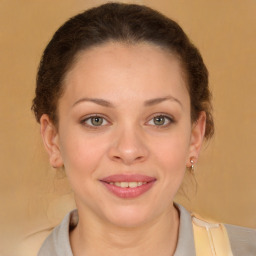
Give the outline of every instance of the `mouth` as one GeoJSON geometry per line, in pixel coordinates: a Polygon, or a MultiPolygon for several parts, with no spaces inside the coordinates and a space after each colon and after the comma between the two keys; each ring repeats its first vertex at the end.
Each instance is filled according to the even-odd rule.
{"type": "Polygon", "coordinates": [[[140,181],[138,182],[134,181],[132,182],[109,182],[110,185],[112,185],[123,188],[135,188],[146,184],[148,182],[144,182],[140,181]]]}
{"type": "Polygon", "coordinates": [[[156,180],[156,178],[143,175],[112,175],[100,180],[107,189],[108,191],[121,198],[135,198],[140,196],[150,190],[154,184],[156,180]]]}

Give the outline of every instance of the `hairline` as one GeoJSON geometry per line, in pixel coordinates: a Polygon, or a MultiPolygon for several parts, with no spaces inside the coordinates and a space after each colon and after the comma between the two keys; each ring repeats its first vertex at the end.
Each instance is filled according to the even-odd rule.
{"type": "MultiPolygon", "coordinates": [[[[111,38],[103,41],[82,47],[77,50],[73,49],[74,53],[70,61],[66,66],[63,75],[59,84],[60,86],[59,94],[55,96],[56,105],[55,113],[52,121],[55,127],[58,129],[59,111],[58,107],[59,105],[59,101],[65,93],[65,89],[67,85],[66,81],[69,73],[73,70],[75,66],[78,62],[83,53],[92,49],[97,49],[97,48],[111,43],[115,44],[119,44],[129,46],[143,45],[143,44],[152,46],[167,52],[175,58],[179,62],[181,69],[181,75],[189,95],[190,105],[190,111],[192,111],[191,105],[191,99],[189,82],[188,75],[188,71],[187,71],[184,63],[180,54],[171,49],[168,45],[157,42],[152,40],[142,39],[137,39],[139,40],[129,38],[125,39],[117,39],[111,38]]],[[[192,112],[190,114],[191,120],[191,124],[197,121],[192,119],[192,112]]]]}

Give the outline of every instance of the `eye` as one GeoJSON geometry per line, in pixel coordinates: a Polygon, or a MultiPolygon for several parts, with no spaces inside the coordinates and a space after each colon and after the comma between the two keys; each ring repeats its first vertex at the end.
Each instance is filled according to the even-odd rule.
{"type": "Polygon", "coordinates": [[[171,117],[164,115],[157,115],[153,117],[148,123],[150,125],[156,126],[160,126],[164,127],[169,125],[169,124],[173,123],[173,119],[171,117]]]}
{"type": "Polygon", "coordinates": [[[108,124],[108,121],[104,118],[100,116],[94,115],[96,116],[91,116],[84,119],[83,119],[81,123],[91,127],[98,127],[103,126],[108,124]]]}

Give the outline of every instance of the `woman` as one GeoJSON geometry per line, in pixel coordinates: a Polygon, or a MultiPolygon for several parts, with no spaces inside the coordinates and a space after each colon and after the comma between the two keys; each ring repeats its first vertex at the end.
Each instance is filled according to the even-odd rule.
{"type": "Polygon", "coordinates": [[[193,217],[181,206],[173,203],[173,199],[182,182],[186,169],[193,169],[198,159],[203,140],[211,137],[214,131],[208,82],[208,73],[199,52],[191,43],[180,27],[176,23],[153,10],[144,6],[110,3],[89,10],[70,19],[57,31],[45,50],[38,72],[36,94],[32,107],[37,120],[41,125],[41,132],[45,147],[48,152],[51,165],[56,168],[64,168],[74,193],[77,209],[69,214],[47,239],[40,250],[39,255],[66,255],[70,256],[93,255],[233,255],[256,255],[256,249],[254,244],[256,231],[227,225],[208,223],[193,217]],[[203,243],[206,234],[209,238],[203,243]]]}

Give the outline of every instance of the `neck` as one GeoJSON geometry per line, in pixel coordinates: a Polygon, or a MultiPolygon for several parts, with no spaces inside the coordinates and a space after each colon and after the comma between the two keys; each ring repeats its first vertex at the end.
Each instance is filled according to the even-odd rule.
{"type": "Polygon", "coordinates": [[[179,214],[177,209],[173,206],[170,209],[157,218],[152,221],[137,227],[118,227],[109,223],[103,225],[98,219],[97,221],[93,220],[87,216],[83,216],[79,211],[79,221],[77,227],[71,232],[70,237],[71,245],[74,256],[95,256],[99,255],[112,256],[126,256],[130,255],[137,256],[145,255],[149,256],[154,255],[169,256],[174,254],[178,239],[179,219],[179,214]]]}

